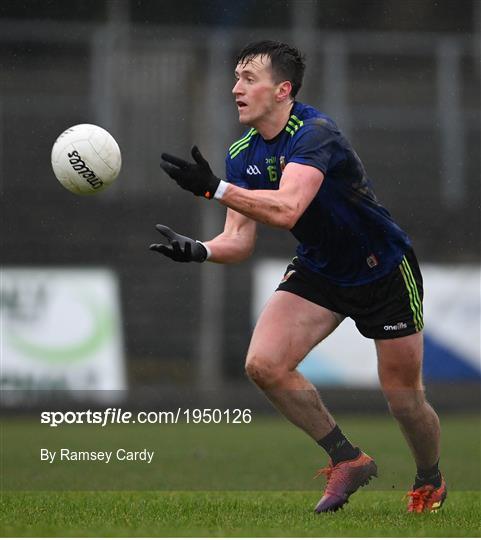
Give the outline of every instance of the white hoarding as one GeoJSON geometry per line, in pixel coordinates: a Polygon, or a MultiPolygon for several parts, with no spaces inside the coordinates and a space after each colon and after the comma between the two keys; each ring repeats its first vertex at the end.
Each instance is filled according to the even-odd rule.
{"type": "Polygon", "coordinates": [[[115,274],[108,270],[98,269],[22,268],[2,268],[1,273],[0,288],[1,308],[1,390],[64,390],[124,390],[126,385],[118,285],[115,274]]]}

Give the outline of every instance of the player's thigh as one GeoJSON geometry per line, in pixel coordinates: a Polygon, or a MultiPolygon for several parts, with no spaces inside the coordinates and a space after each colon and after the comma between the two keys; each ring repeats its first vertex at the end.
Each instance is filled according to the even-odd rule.
{"type": "Polygon", "coordinates": [[[422,390],[423,335],[421,331],[408,336],[391,339],[380,339],[375,341],[378,359],[378,372],[381,385],[384,391],[400,389],[405,389],[422,390]]]}
{"type": "Polygon", "coordinates": [[[282,366],[287,369],[294,369],[298,364],[312,348],[330,334],[339,324],[342,318],[331,311],[290,292],[282,291],[276,291],[269,300],[259,318],[252,336],[246,361],[263,361],[282,366]]]}

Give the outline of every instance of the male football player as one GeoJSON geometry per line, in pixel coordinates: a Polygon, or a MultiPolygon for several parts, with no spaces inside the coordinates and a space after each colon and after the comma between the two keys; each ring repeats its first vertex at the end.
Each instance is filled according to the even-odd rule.
{"type": "Polygon", "coordinates": [[[283,43],[263,41],[245,46],[237,58],[233,91],[240,123],[250,127],[227,151],[225,181],[216,177],[196,146],[192,150],[193,163],[164,153],[161,167],[181,188],[224,205],[227,209],[224,231],[212,240],[200,242],[176,233],[164,225],[156,225],[166,242],[149,247],[176,261],[231,263],[242,261],[251,255],[254,248],[257,222],[291,231],[299,243],[297,253],[257,322],[247,354],[246,372],[281,413],[318,443],[329,455],[329,465],[322,471],[327,477],[325,492],[314,510],[318,513],[337,510],[347,502],[350,495],[378,473],[373,459],[351,444],[324,405],[316,389],[296,369],[308,352],[335,330],[345,317],[351,317],[362,335],[375,341],[380,383],[392,414],[398,422],[412,452],[417,469],[414,485],[409,493],[408,512],[434,511],[442,505],[447,493],[445,483],[438,468],[440,430],[438,416],[425,398],[422,377],[423,337],[422,278],[409,238],[376,198],[360,158],[330,117],[294,99],[302,84],[305,63],[299,51],[283,43]]]}

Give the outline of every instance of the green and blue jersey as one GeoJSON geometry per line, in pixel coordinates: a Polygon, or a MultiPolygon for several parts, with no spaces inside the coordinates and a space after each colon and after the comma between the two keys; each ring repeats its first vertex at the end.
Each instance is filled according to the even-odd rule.
{"type": "Polygon", "coordinates": [[[398,266],[410,244],[408,236],[393,220],[389,213],[377,200],[362,163],[352,146],[342,134],[332,119],[310,106],[295,101],[286,127],[273,140],[264,140],[253,127],[230,147],[226,157],[226,169],[227,181],[242,188],[253,190],[264,189],[277,190],[285,164],[294,162],[318,168],[324,175],[324,180],[317,194],[291,231],[298,241],[297,256],[302,264],[340,286],[353,286],[371,282],[385,276],[398,266]]]}

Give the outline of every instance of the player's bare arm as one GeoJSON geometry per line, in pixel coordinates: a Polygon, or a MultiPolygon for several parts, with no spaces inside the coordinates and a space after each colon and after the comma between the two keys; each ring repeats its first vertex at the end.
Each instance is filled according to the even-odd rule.
{"type": "Polygon", "coordinates": [[[209,261],[220,263],[235,263],[240,262],[250,257],[254,249],[256,240],[256,222],[251,219],[232,209],[227,210],[225,225],[223,232],[213,239],[204,243],[210,252],[209,261]]]}
{"type": "Polygon", "coordinates": [[[256,239],[256,222],[233,210],[228,209],[224,229],[222,233],[210,241],[202,242],[176,232],[165,225],[159,224],[155,227],[162,237],[162,243],[150,244],[150,249],[159,253],[177,262],[205,262],[208,258],[211,262],[224,263],[235,263],[243,261],[252,254],[256,239]]]}
{"type": "Polygon", "coordinates": [[[254,220],[276,227],[287,229],[292,229],[320,189],[324,176],[322,172],[311,166],[294,163],[290,163],[285,167],[280,183],[279,190],[248,190],[229,184],[221,198],[219,199],[220,203],[254,220]]]}
{"type": "Polygon", "coordinates": [[[289,163],[284,170],[281,179],[278,190],[249,190],[229,184],[214,175],[209,165],[196,146],[193,146],[192,153],[194,164],[166,153],[162,154],[163,161],[161,165],[164,171],[184,189],[189,191],[198,196],[203,196],[210,199],[215,197],[224,205],[256,221],[280,228],[291,229],[302,215],[320,189],[324,176],[320,170],[314,167],[297,163],[289,163]]]}

